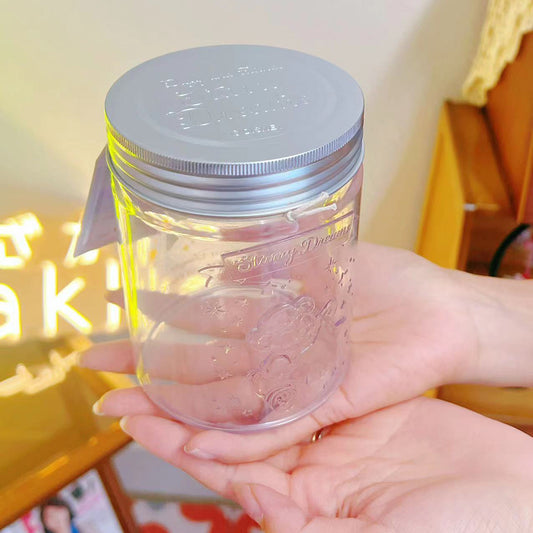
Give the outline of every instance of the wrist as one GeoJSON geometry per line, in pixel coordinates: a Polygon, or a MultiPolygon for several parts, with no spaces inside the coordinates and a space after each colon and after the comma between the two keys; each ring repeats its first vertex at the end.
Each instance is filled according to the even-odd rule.
{"type": "Polygon", "coordinates": [[[501,386],[533,386],[533,280],[521,281],[473,275],[458,271],[450,272],[459,291],[459,298],[464,309],[466,319],[472,322],[477,340],[477,353],[471,354],[460,375],[458,381],[466,383],[478,383],[501,386]]]}

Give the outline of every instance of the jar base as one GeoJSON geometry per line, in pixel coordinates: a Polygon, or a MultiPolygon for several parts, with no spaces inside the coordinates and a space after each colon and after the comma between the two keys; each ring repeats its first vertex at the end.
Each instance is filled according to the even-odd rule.
{"type": "Polygon", "coordinates": [[[331,380],[330,385],[316,401],[311,403],[304,409],[302,409],[285,417],[263,422],[248,424],[226,423],[217,423],[200,420],[190,416],[177,412],[165,405],[165,403],[154,397],[144,388],[147,395],[154,404],[172,418],[179,422],[201,429],[208,430],[217,430],[232,433],[251,433],[279,427],[296,421],[308,415],[326,403],[339,388],[345,377],[349,366],[347,361],[344,361],[339,364],[335,373],[334,379],[331,380]]]}

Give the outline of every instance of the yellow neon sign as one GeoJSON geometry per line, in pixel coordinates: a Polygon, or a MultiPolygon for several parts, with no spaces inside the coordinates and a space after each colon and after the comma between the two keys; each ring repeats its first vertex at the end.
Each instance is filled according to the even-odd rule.
{"type": "Polygon", "coordinates": [[[4,323],[0,327],[0,339],[6,339],[15,341],[21,338],[20,304],[16,293],[8,286],[0,283],[0,314],[5,317],[4,323]]]}
{"type": "Polygon", "coordinates": [[[26,213],[0,222],[0,342],[15,342],[29,335],[52,337],[72,330],[85,334],[100,330],[116,333],[123,325],[123,312],[117,305],[105,302],[104,296],[105,290],[116,290],[122,287],[118,260],[107,250],[89,252],[77,258],[73,256],[80,229],[80,223],[54,221],[44,224],[46,231],[43,238],[43,225],[34,213],[26,213]]]}
{"type": "Polygon", "coordinates": [[[52,337],[56,335],[58,330],[58,316],[60,316],[68,322],[76,329],[84,334],[88,334],[92,331],[92,326],[88,319],[68,304],[69,300],[78,294],[85,286],[85,280],[80,277],[76,278],[57,293],[57,270],[55,264],[49,261],[45,261],[42,266],[43,272],[43,329],[45,336],[52,337]]]}
{"type": "Polygon", "coordinates": [[[0,397],[9,397],[21,393],[29,395],[33,395],[61,382],[64,380],[69,370],[78,363],[79,357],[78,352],[74,352],[64,357],[54,350],[51,350],[49,354],[49,365],[46,365],[34,374],[23,364],[18,364],[14,375],[4,380],[0,381],[0,397]]]}
{"type": "Polygon", "coordinates": [[[42,228],[36,216],[31,213],[27,213],[14,217],[10,218],[0,225],[0,269],[21,269],[31,257],[32,253],[28,240],[42,235],[42,228]],[[18,255],[7,255],[7,247],[6,238],[11,241],[18,255]]]}

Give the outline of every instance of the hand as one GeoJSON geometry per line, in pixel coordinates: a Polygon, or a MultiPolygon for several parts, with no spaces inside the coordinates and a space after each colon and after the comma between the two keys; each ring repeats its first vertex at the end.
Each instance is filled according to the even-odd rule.
{"type": "Polygon", "coordinates": [[[193,431],[179,423],[157,416],[133,415],[123,420],[124,430],[151,452],[182,469],[225,497],[234,499],[270,533],[335,533],[452,532],[475,533],[489,531],[524,532],[533,530],[533,439],[515,429],[440,400],[419,398],[381,410],[358,419],[348,420],[330,427],[323,438],[313,443],[296,444],[263,461],[231,465],[195,457],[184,452],[183,447],[191,438],[193,431]]]}
{"type": "MultiPolygon", "coordinates": [[[[341,387],[326,404],[310,415],[292,424],[260,433],[241,435],[210,431],[198,432],[188,444],[189,453],[213,457],[226,462],[240,462],[261,459],[300,441],[308,439],[312,433],[322,428],[422,394],[428,389],[448,382],[459,381],[464,369],[477,354],[478,342],[475,325],[451,272],[438,267],[409,252],[360,243],[350,275],[355,284],[354,319],[351,325],[351,361],[349,371],[341,387]]],[[[121,342],[108,345],[96,345],[83,356],[82,364],[95,369],[131,373],[135,372],[134,357],[129,343],[121,342]]],[[[139,388],[109,392],[98,405],[103,414],[118,416],[136,413],[165,415],[150,402],[139,388]]],[[[181,382],[190,383],[191,372],[200,384],[211,379],[202,369],[195,366],[201,359],[189,346],[179,346],[180,355],[168,350],[168,357],[184,363],[185,369],[174,367],[181,382]]],[[[186,391],[201,407],[202,385],[196,385],[186,391]]],[[[182,328],[186,317],[177,317],[182,328]]]]}

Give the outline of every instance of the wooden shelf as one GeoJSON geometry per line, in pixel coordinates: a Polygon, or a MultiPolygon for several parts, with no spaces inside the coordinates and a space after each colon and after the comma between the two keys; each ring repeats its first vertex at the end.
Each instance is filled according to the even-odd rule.
{"type": "MultiPolygon", "coordinates": [[[[130,438],[124,434],[115,420],[99,417],[92,413],[92,405],[101,395],[115,386],[132,384],[127,378],[111,382],[107,376],[73,366],[61,381],[46,388],[35,394],[19,392],[3,396],[0,405],[0,415],[2,422],[0,444],[0,529],[92,468],[105,469],[105,460],[129,442],[130,438]]],[[[5,380],[14,374],[17,365],[22,363],[36,375],[49,363],[49,355],[51,350],[64,356],[88,346],[88,341],[79,337],[45,341],[33,341],[14,346],[0,346],[0,379],[5,380]]]]}
{"type": "Polygon", "coordinates": [[[488,264],[493,252],[507,233],[515,224],[510,199],[499,169],[483,110],[469,105],[446,102],[443,107],[439,123],[436,143],[426,198],[417,245],[417,252],[435,263],[448,268],[468,269],[469,262],[479,269],[481,264],[488,264]]]}

